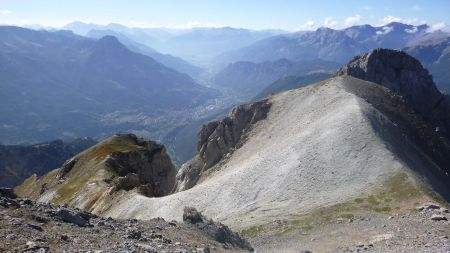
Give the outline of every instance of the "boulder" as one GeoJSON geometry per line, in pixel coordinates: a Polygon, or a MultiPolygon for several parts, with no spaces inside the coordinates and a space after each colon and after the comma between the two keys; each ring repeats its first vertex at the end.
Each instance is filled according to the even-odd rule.
{"type": "Polygon", "coordinates": [[[186,207],[184,208],[183,217],[183,221],[189,223],[193,224],[201,222],[203,222],[203,218],[201,213],[196,210],[195,208],[191,207],[186,207]]]}
{"type": "Polygon", "coordinates": [[[221,223],[209,220],[205,217],[193,207],[185,207],[183,215],[183,221],[187,223],[192,224],[212,238],[217,241],[226,245],[230,245],[251,251],[255,251],[253,248],[248,241],[243,238],[237,233],[233,232],[230,228],[225,225],[221,223]]]}
{"type": "Polygon", "coordinates": [[[80,211],[78,212],[73,210],[65,209],[60,209],[56,214],[56,216],[60,219],[65,222],[70,223],[77,225],[81,227],[84,227],[89,225],[90,215],[87,213],[80,211]]]}
{"type": "Polygon", "coordinates": [[[59,170],[58,175],[58,179],[64,179],[64,178],[74,167],[77,162],[77,159],[73,158],[68,160],[62,165],[62,166],[59,170]]]}
{"type": "Polygon", "coordinates": [[[15,194],[13,189],[11,188],[0,187],[0,196],[3,197],[14,199],[17,198],[17,195],[15,194]]]}

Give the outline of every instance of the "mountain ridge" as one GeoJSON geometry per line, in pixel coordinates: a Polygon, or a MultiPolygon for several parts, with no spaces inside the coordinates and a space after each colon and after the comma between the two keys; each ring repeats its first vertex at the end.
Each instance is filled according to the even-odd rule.
{"type": "Polygon", "coordinates": [[[428,32],[429,28],[427,25],[423,25],[415,26],[394,22],[382,26],[376,27],[369,25],[354,26],[337,30],[329,28],[319,28],[314,31],[300,32],[276,36],[263,40],[257,42],[250,46],[226,53],[216,58],[217,64],[229,63],[239,61],[252,61],[259,62],[269,60],[276,60],[282,58],[286,58],[292,60],[304,60],[319,59],[343,63],[349,60],[354,56],[375,48],[385,48],[400,49],[423,39],[427,36],[441,36],[442,31],[428,32]]]}
{"type": "Polygon", "coordinates": [[[202,73],[202,69],[187,62],[180,58],[173,56],[169,54],[163,54],[158,52],[154,49],[150,47],[140,43],[134,41],[121,33],[109,30],[90,30],[85,36],[92,38],[99,39],[107,35],[113,36],[119,39],[120,42],[128,47],[132,51],[143,54],[149,56],[153,58],[164,65],[168,67],[176,70],[182,73],[188,74],[195,79],[202,73]]]}

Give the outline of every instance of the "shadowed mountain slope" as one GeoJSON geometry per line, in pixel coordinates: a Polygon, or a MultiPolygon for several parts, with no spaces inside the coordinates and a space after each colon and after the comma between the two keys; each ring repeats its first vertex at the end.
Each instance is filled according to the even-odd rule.
{"type": "Polygon", "coordinates": [[[58,140],[46,143],[42,143],[31,145],[0,145],[0,187],[13,187],[21,183],[26,178],[33,174],[43,175],[50,171],[59,167],[68,159],[95,144],[96,142],[89,138],[81,138],[68,143],[58,140]]]}
{"type": "Polygon", "coordinates": [[[217,93],[196,83],[189,76],[166,67],[150,57],[130,51],[115,38],[110,36],[95,40],[78,36],[66,31],[54,32],[36,31],[15,27],[2,26],[0,30],[0,79],[1,85],[0,108],[0,140],[4,143],[29,143],[58,138],[68,139],[82,136],[105,137],[119,131],[137,132],[155,139],[162,138],[170,125],[175,128],[174,119],[180,123],[191,117],[198,106],[203,106],[207,100],[214,97],[217,93]]]}
{"type": "Polygon", "coordinates": [[[340,66],[338,63],[320,60],[302,61],[298,61],[296,62],[284,59],[274,61],[269,61],[260,63],[246,62],[237,62],[229,65],[214,76],[212,81],[213,85],[219,89],[226,90],[241,99],[247,101],[255,96],[272,83],[282,78],[289,76],[301,76],[316,73],[334,73],[340,66]]]}
{"type": "Polygon", "coordinates": [[[438,88],[444,91],[448,94],[450,91],[450,72],[448,71],[450,68],[450,38],[448,35],[440,38],[431,39],[424,41],[419,42],[404,49],[407,52],[418,59],[429,69],[438,88]]]}

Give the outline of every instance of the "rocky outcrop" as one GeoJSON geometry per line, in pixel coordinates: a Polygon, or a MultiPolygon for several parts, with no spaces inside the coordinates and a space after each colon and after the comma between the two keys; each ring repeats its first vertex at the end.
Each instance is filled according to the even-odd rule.
{"type": "Polygon", "coordinates": [[[87,210],[94,213],[101,214],[106,211],[115,202],[115,197],[125,193],[123,191],[134,191],[149,197],[161,197],[170,193],[175,184],[176,170],[169,157],[164,146],[152,141],[146,141],[132,134],[117,134],[66,161],[62,167],[40,177],[35,175],[26,180],[14,190],[19,196],[59,204],[67,204],[73,207],[87,210]]]}
{"type": "Polygon", "coordinates": [[[221,223],[209,220],[194,208],[190,207],[184,207],[183,220],[186,223],[192,224],[219,242],[229,246],[234,247],[241,248],[247,250],[252,251],[254,250],[248,241],[243,238],[237,233],[233,232],[230,228],[221,223]]]}
{"type": "Polygon", "coordinates": [[[244,135],[251,129],[252,125],[266,117],[271,105],[267,100],[262,100],[257,102],[238,106],[233,109],[226,118],[218,121],[214,121],[204,125],[198,135],[198,142],[197,146],[198,154],[191,160],[182,166],[176,177],[176,183],[173,192],[177,192],[191,188],[197,183],[200,178],[202,173],[217,164],[223,158],[233,152],[233,150],[240,147],[245,140],[244,135]]]}
{"type": "Polygon", "coordinates": [[[128,135],[136,144],[143,148],[128,152],[112,152],[107,158],[106,165],[118,175],[114,181],[116,189],[130,190],[136,188],[142,193],[147,196],[156,197],[167,195],[171,190],[175,182],[176,170],[165,150],[164,146],[152,141],[145,141],[133,135],[128,135]]]}
{"type": "Polygon", "coordinates": [[[64,222],[71,223],[79,226],[82,227],[88,226],[91,216],[89,213],[77,210],[75,210],[64,208],[62,208],[57,211],[56,216],[64,222]]]}
{"type": "Polygon", "coordinates": [[[421,115],[427,123],[431,126],[441,131],[448,137],[450,136],[450,100],[438,90],[433,81],[432,77],[419,61],[406,53],[401,51],[386,49],[376,49],[368,53],[358,56],[353,59],[336,73],[336,76],[345,75],[349,75],[364,80],[376,83],[384,86],[403,97],[417,113],[421,115]]]}

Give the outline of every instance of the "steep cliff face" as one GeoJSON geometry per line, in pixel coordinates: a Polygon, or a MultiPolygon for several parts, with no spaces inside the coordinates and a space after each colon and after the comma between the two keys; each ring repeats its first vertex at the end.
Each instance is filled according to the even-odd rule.
{"type": "Polygon", "coordinates": [[[151,141],[142,141],[138,144],[146,150],[142,150],[130,152],[117,152],[111,153],[106,161],[106,165],[119,176],[116,185],[118,189],[130,190],[136,187],[146,196],[154,196],[158,197],[167,195],[170,191],[174,184],[176,171],[173,166],[169,156],[167,154],[165,148],[161,145],[151,141]]]}
{"type": "Polygon", "coordinates": [[[182,166],[176,177],[176,183],[173,192],[182,191],[193,187],[199,180],[202,176],[202,174],[215,165],[225,157],[230,155],[234,149],[238,148],[245,142],[245,134],[251,129],[252,125],[266,117],[271,105],[266,99],[258,102],[243,105],[235,107],[226,118],[218,121],[214,121],[204,125],[198,135],[198,142],[197,146],[198,154],[191,160],[182,166]]]}
{"type": "Polygon", "coordinates": [[[65,162],[63,166],[41,177],[34,175],[26,180],[22,185],[18,186],[15,190],[20,196],[28,197],[33,199],[61,204],[68,204],[75,207],[82,208],[97,213],[101,213],[107,209],[113,199],[127,191],[134,191],[149,197],[166,196],[174,186],[176,171],[164,147],[152,141],[145,141],[131,134],[118,134],[96,145],[65,162]]]}
{"type": "Polygon", "coordinates": [[[376,49],[368,53],[358,56],[353,59],[336,73],[336,76],[345,75],[349,75],[364,80],[380,84],[403,97],[417,113],[421,115],[425,121],[433,127],[437,127],[441,131],[448,137],[450,137],[450,102],[447,97],[440,92],[435,85],[431,76],[428,71],[423,67],[419,61],[406,53],[401,51],[386,49],[376,49]]]}

